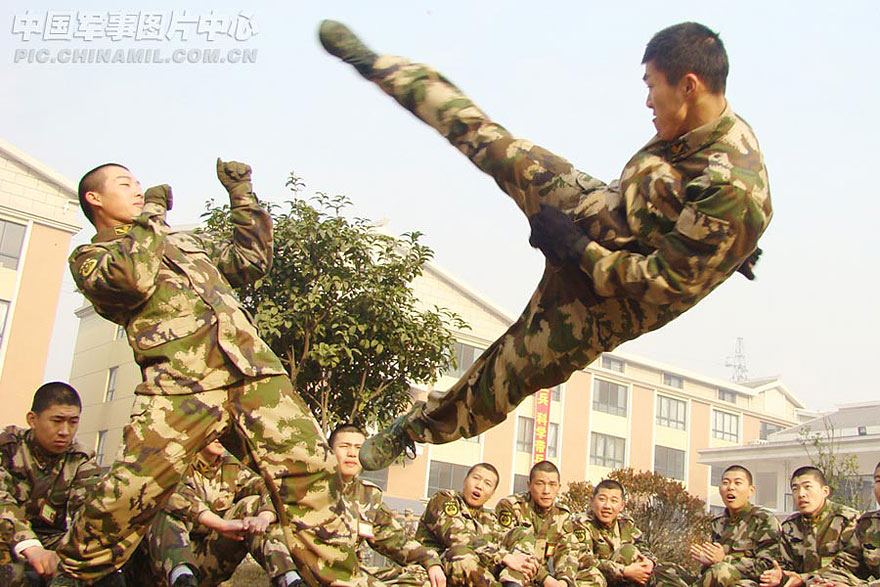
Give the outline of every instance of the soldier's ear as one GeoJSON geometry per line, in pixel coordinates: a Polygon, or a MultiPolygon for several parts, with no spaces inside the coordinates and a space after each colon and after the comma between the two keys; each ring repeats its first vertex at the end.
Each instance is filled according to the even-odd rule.
{"type": "Polygon", "coordinates": [[[830,486],[826,485],[823,486],[823,491],[824,495],[826,498],[830,496],[831,492],[831,490],[830,486]]]}
{"type": "Polygon", "coordinates": [[[34,427],[36,419],[36,415],[33,411],[29,411],[26,416],[26,420],[29,426],[32,428],[34,427]]]}

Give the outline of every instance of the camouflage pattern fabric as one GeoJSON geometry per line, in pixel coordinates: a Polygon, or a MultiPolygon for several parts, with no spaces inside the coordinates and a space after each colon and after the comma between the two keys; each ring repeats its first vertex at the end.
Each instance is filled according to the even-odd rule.
{"type": "Polygon", "coordinates": [[[657,560],[650,552],[642,539],[642,533],[629,516],[623,514],[608,528],[598,520],[592,511],[572,516],[572,524],[577,541],[590,546],[583,549],[579,563],[579,575],[586,575],[583,580],[588,580],[595,574],[594,569],[601,573],[607,584],[629,584],[623,574],[624,567],[635,561],[640,554],[654,562],[656,570],[657,560]]]}
{"type": "Polygon", "coordinates": [[[343,498],[347,506],[358,521],[358,544],[366,542],[374,550],[401,566],[403,568],[364,570],[382,583],[400,585],[430,585],[426,570],[432,566],[442,564],[437,551],[424,545],[407,534],[394,513],[384,502],[381,488],[367,480],[356,478],[345,485],[343,492],[343,498]]]}
{"type": "Polygon", "coordinates": [[[742,511],[733,516],[725,509],[724,513],[714,519],[711,526],[711,541],[722,545],[725,552],[725,560],[705,568],[700,584],[704,587],[726,587],[735,583],[739,585],[757,585],[763,572],[773,567],[773,561],[780,561],[782,557],[780,543],[781,528],[777,519],[770,511],[759,506],[748,504],[742,511]]]}
{"type": "Polygon", "coordinates": [[[849,585],[864,585],[866,581],[873,587],[880,584],[880,510],[874,510],[864,514],[858,519],[855,528],[845,546],[833,559],[829,566],[821,569],[816,574],[819,578],[849,585]]]}
{"type": "Polygon", "coordinates": [[[275,512],[263,480],[231,455],[224,455],[210,463],[200,453],[161,513],[154,521],[147,538],[155,576],[164,580],[177,565],[186,563],[199,570],[201,584],[214,585],[229,578],[246,554],[250,553],[273,579],[295,568],[280,526],[276,523],[271,524],[264,535],[248,535],[242,542],[226,538],[200,524],[198,520],[203,513],[209,511],[228,520],[236,520],[256,516],[265,511],[275,512]]]}
{"type": "Polygon", "coordinates": [[[583,543],[577,541],[568,508],[560,504],[555,504],[545,512],[539,512],[529,493],[520,494],[515,494],[499,501],[495,509],[499,523],[503,528],[509,530],[505,536],[503,546],[509,550],[517,549],[536,557],[539,562],[539,568],[532,583],[540,586],[549,575],[572,586],[576,585],[578,572],[578,563],[583,543]]]}
{"type": "Polygon", "coordinates": [[[785,569],[799,573],[805,582],[813,577],[813,572],[830,564],[835,555],[843,550],[845,545],[850,541],[859,513],[852,508],[826,500],[824,506],[812,516],[807,516],[797,512],[782,522],[782,559],[779,564],[785,569]]]}
{"type": "Polygon", "coordinates": [[[543,202],[564,212],[593,240],[582,249],[579,264],[547,265],[538,287],[518,320],[480,356],[471,368],[447,392],[436,391],[409,413],[406,431],[417,442],[443,443],[475,436],[500,422],[529,394],[564,382],[574,372],[620,344],[662,326],[697,303],[734,272],[754,250],[772,215],[767,175],[757,141],[750,127],[728,107],[719,118],[670,142],[652,139],[629,160],[618,181],[608,185],[572,166],[568,161],[526,140],[514,138],[506,129],[491,120],[461,91],[431,67],[388,55],[379,57],[367,77],[407,109],[435,129],[493,179],[527,216],[535,215],[543,202]]]}
{"type": "Polygon", "coordinates": [[[69,518],[78,511],[99,480],[101,472],[91,451],[75,442],[61,455],[52,455],[41,448],[34,440],[31,430],[8,425],[0,434],[0,585],[28,585],[24,574],[30,567],[24,559],[17,560],[13,552],[15,546],[26,540],[38,540],[44,549],[55,550],[67,530],[69,518]]]}
{"type": "Polygon", "coordinates": [[[503,558],[510,552],[502,546],[504,534],[494,512],[486,508],[472,509],[466,502],[461,493],[448,490],[440,490],[435,493],[429,501],[419,523],[415,536],[419,541],[441,553],[444,571],[449,585],[484,587],[500,585],[499,575],[503,569],[503,558]]]}
{"type": "MultiPolygon", "coordinates": [[[[299,572],[309,585],[362,585],[354,545],[356,520],[351,520],[341,500],[336,461],[308,407],[293,390],[281,364],[261,338],[235,296],[233,286],[261,277],[270,267],[272,252],[271,220],[252,192],[248,181],[229,189],[233,235],[231,243],[217,243],[203,237],[171,232],[165,222],[166,208],[148,197],[142,212],[131,224],[101,231],[90,244],[76,248],[69,261],[75,282],[101,315],[124,326],[143,376],[118,458],[71,530],[70,539],[59,552],[64,570],[72,576],[92,582],[122,566],[140,541],[152,519],[165,504],[195,454],[216,437],[232,432],[266,481],[299,572]]],[[[218,163],[218,175],[223,181],[230,164],[218,163]]]]}

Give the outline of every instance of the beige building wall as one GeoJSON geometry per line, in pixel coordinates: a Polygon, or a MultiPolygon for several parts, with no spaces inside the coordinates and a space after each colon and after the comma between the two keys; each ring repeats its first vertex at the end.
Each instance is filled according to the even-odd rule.
{"type": "Polygon", "coordinates": [[[0,317],[6,318],[0,321],[0,398],[7,415],[3,422],[23,425],[35,390],[42,382],[66,261],[72,235],[78,231],[76,190],[72,182],[0,138],[0,235],[8,226],[16,235],[21,234],[20,243],[3,242],[3,247],[14,246],[18,266],[9,258],[0,259],[0,317]]]}

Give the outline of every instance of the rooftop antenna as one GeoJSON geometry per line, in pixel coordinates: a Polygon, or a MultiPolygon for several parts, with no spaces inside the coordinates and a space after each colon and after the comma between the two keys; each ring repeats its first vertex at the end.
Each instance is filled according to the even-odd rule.
{"type": "Polygon", "coordinates": [[[746,359],[744,349],[744,339],[737,336],[734,354],[726,358],[725,363],[725,367],[731,367],[733,371],[731,380],[738,383],[744,382],[748,380],[748,371],[746,363],[746,359]]]}

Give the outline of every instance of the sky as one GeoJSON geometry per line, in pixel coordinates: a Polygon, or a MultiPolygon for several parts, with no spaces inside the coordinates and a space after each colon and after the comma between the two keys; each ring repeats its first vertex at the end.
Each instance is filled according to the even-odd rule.
{"type": "MultiPolygon", "coordinates": [[[[880,6],[875,2],[641,2],[519,1],[247,2],[82,2],[70,10],[39,2],[6,1],[0,9],[0,136],[74,181],[93,166],[110,160],[128,165],[145,186],[168,182],[174,189],[173,225],[196,222],[210,197],[225,198],[213,171],[216,156],[251,163],[257,194],[277,203],[290,197],[284,183],[291,171],[304,180],[309,189],[350,196],[356,216],[386,221],[391,232],[421,231],[442,267],[513,316],[518,315],[538,282],[543,265],[541,254],[527,246],[528,224],[505,194],[435,133],[346,66],[323,52],[315,37],[322,17],[345,21],[379,53],[393,53],[434,65],[512,133],[568,158],[577,168],[607,181],[615,179],[630,156],[653,135],[640,62],[645,45],[656,30],[691,19],[720,32],[731,61],[727,96],[734,110],[752,125],[761,143],[769,173],[775,216],[759,245],[765,250],[752,283],[736,274],[693,309],[660,330],[619,349],[724,379],[733,373],[725,364],[742,337],[749,377],[778,375],[811,410],[878,398],[874,373],[880,317],[878,264],[880,200],[873,176],[878,160],[880,85],[876,61],[880,53],[880,6]],[[73,50],[151,49],[150,63],[70,63],[73,50]],[[199,56],[212,49],[240,63],[174,63],[174,57],[199,56]],[[140,38],[123,28],[117,41],[107,11],[124,21],[141,20],[140,38]],[[149,22],[172,23],[173,39],[151,40],[149,22]],[[211,32],[224,16],[235,25],[233,34],[211,32]],[[71,15],[83,23],[66,29],[63,18],[71,15]],[[37,63],[40,50],[57,62],[37,63]]],[[[69,378],[79,297],[66,270],[46,379],[69,378]]],[[[89,227],[74,238],[74,245],[89,240],[89,227]]]]}

